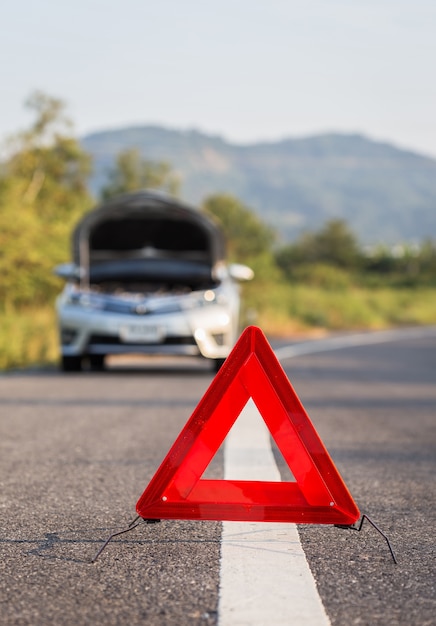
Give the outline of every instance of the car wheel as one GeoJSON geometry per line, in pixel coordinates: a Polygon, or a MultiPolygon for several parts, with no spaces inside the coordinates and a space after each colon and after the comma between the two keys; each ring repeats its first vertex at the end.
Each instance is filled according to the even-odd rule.
{"type": "Polygon", "coordinates": [[[65,372],[77,372],[81,371],[82,367],[82,358],[79,356],[62,356],[61,363],[61,369],[65,372]]]}
{"type": "Polygon", "coordinates": [[[215,373],[218,373],[225,361],[224,357],[220,359],[213,359],[213,368],[215,373]]]}
{"type": "Polygon", "coordinates": [[[105,357],[104,355],[90,355],[89,358],[89,363],[91,370],[96,371],[100,371],[104,369],[104,365],[105,357]]]}

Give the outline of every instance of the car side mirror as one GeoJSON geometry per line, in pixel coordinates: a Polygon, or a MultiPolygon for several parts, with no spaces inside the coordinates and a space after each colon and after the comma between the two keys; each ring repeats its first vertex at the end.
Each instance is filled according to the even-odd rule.
{"type": "Polygon", "coordinates": [[[63,279],[67,281],[78,281],[83,275],[83,271],[80,267],[73,263],[65,263],[57,266],[53,269],[54,274],[63,279]]]}
{"type": "Polygon", "coordinates": [[[245,265],[241,264],[231,264],[229,267],[229,271],[230,277],[234,280],[241,282],[249,281],[254,278],[254,274],[253,270],[249,267],[245,265]]]}

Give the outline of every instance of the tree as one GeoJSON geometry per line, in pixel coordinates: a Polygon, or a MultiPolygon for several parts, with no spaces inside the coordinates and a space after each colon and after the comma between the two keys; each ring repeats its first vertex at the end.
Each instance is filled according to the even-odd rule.
{"type": "Polygon", "coordinates": [[[24,304],[38,304],[49,301],[59,288],[58,280],[52,275],[53,266],[68,259],[70,233],[76,221],[91,204],[91,199],[87,190],[87,180],[91,164],[90,157],[82,151],[78,142],[71,134],[71,124],[64,114],[65,105],[59,100],[39,92],[34,92],[25,105],[35,113],[35,119],[29,129],[16,135],[8,142],[9,155],[1,165],[0,172],[0,276],[0,298],[4,307],[11,308],[24,304]]]}
{"type": "Polygon", "coordinates": [[[179,191],[180,181],[167,162],[155,162],[142,158],[139,150],[134,148],[122,151],[117,156],[115,164],[108,172],[108,181],[107,185],[103,187],[101,194],[102,199],[106,200],[111,197],[120,194],[147,188],[158,189],[168,192],[173,195],[177,195],[179,191]]]}
{"type": "Polygon", "coordinates": [[[208,197],[203,203],[202,209],[217,218],[226,236],[229,258],[234,261],[247,262],[262,255],[271,253],[271,249],[275,238],[274,231],[260,220],[252,211],[236,198],[227,194],[218,194],[208,197]]]}
{"type": "Polygon", "coordinates": [[[318,257],[318,261],[330,264],[346,269],[354,269],[357,265],[361,255],[359,246],[357,240],[344,220],[335,219],[327,222],[323,229],[314,237],[314,252],[318,257]]]}
{"type": "Polygon", "coordinates": [[[275,253],[277,262],[287,275],[291,277],[295,268],[305,264],[329,265],[346,270],[355,270],[361,262],[362,256],[357,240],[343,220],[336,219],[327,222],[320,231],[313,233],[305,233],[294,243],[283,247],[275,253]]]}

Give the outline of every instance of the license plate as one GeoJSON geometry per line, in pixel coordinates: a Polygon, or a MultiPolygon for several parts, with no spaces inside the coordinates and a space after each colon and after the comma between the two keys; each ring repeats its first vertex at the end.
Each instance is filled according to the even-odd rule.
{"type": "Polygon", "coordinates": [[[154,325],[130,324],[120,327],[119,332],[121,341],[128,343],[158,343],[162,342],[165,336],[164,328],[154,325]]]}

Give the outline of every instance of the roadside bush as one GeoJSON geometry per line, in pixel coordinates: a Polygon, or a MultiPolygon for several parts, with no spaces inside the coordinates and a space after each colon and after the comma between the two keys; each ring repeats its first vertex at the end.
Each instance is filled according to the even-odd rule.
{"type": "Polygon", "coordinates": [[[311,265],[303,265],[297,268],[293,274],[293,282],[305,285],[310,285],[328,290],[344,290],[351,287],[353,280],[352,274],[340,268],[325,264],[318,263],[311,265]]]}
{"type": "Polygon", "coordinates": [[[0,369],[7,369],[25,367],[32,365],[44,365],[55,362],[58,357],[58,345],[57,330],[54,307],[47,306],[43,308],[27,309],[12,313],[0,313],[0,369]]]}

